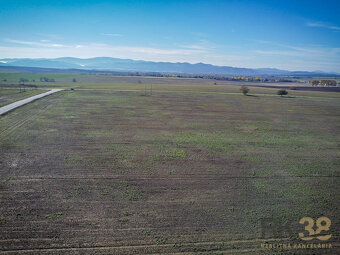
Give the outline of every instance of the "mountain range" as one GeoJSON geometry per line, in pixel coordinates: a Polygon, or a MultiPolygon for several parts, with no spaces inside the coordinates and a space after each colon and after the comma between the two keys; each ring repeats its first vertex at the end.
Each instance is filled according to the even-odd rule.
{"type": "MultiPolygon", "coordinates": [[[[72,69],[109,71],[130,72],[148,72],[171,73],[199,74],[230,75],[271,75],[275,76],[282,75],[325,75],[328,74],[321,71],[310,72],[302,71],[289,71],[272,68],[257,68],[257,69],[233,67],[227,66],[217,66],[209,64],[199,63],[195,64],[185,63],[157,62],[137,60],[125,59],[106,57],[100,57],[84,59],[68,57],[64,57],[62,58],[49,59],[47,58],[34,59],[28,58],[10,58],[0,59],[0,66],[34,67],[45,68],[72,69]]],[[[333,73],[329,75],[338,75],[333,73]]]]}

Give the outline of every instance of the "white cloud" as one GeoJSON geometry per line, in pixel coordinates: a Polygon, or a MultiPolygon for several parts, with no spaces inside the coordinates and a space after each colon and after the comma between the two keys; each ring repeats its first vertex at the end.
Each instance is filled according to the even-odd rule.
{"type": "Polygon", "coordinates": [[[200,39],[195,43],[180,43],[182,44],[177,43],[173,44],[177,47],[185,49],[189,49],[198,51],[202,52],[206,52],[213,51],[217,49],[217,46],[213,43],[209,41],[204,39],[200,39]]]}
{"type": "Polygon", "coordinates": [[[312,59],[316,60],[323,59],[327,59],[331,60],[335,59],[339,59],[340,48],[328,48],[324,47],[326,48],[308,49],[309,48],[298,50],[299,49],[293,50],[254,50],[253,52],[257,54],[266,55],[278,55],[285,56],[298,57],[308,59],[312,59]]]}
{"type": "Polygon", "coordinates": [[[200,62],[209,63],[217,65],[234,65],[232,66],[242,65],[242,61],[247,61],[253,58],[234,55],[223,54],[219,54],[215,51],[210,51],[198,45],[187,45],[187,47],[179,47],[167,48],[132,46],[121,46],[97,43],[84,44],[66,45],[63,47],[44,47],[47,46],[37,47],[41,43],[19,41],[25,46],[18,45],[18,40],[10,40],[15,44],[11,46],[0,46],[0,58],[47,58],[70,57],[87,58],[104,56],[109,57],[123,58],[148,61],[171,62],[181,62],[196,63],[200,62]]]}
{"type": "Polygon", "coordinates": [[[250,40],[259,44],[255,46],[253,52],[259,61],[258,65],[262,65],[264,67],[270,66],[287,70],[308,70],[310,71],[319,70],[340,72],[340,48],[321,45],[292,45],[270,41],[260,40],[250,40]],[[265,45],[265,47],[261,47],[261,43],[265,45]]]}
{"type": "Polygon", "coordinates": [[[167,49],[151,47],[127,46],[118,46],[94,43],[90,44],[65,45],[50,43],[49,44],[38,42],[23,41],[7,39],[4,41],[9,42],[14,44],[10,46],[1,46],[1,53],[0,57],[4,58],[7,57],[21,57],[36,58],[47,57],[45,58],[54,57],[70,56],[83,58],[90,57],[106,56],[113,57],[153,60],[162,60],[166,61],[170,59],[174,60],[177,56],[183,59],[188,59],[188,57],[196,54],[198,50],[177,48],[171,49],[167,49]],[[19,46],[15,44],[20,44],[26,46],[19,46]]]}
{"type": "Polygon", "coordinates": [[[13,44],[9,46],[1,46],[0,57],[3,58],[8,58],[15,57],[20,58],[24,57],[29,58],[54,58],[67,56],[72,57],[87,58],[105,56],[109,57],[126,58],[138,60],[172,62],[185,62],[194,63],[203,62],[218,65],[234,65],[241,64],[239,61],[252,59],[250,58],[227,54],[218,54],[215,45],[205,40],[198,40],[197,43],[191,44],[176,44],[172,47],[168,48],[155,47],[131,46],[113,45],[101,43],[75,44],[74,45],[58,44],[50,42],[37,42],[17,40],[10,39],[6,39],[5,42],[13,44]]]}
{"type": "Polygon", "coordinates": [[[304,54],[299,53],[301,52],[291,51],[274,50],[254,50],[253,52],[258,54],[269,55],[284,55],[288,56],[286,55],[293,56],[303,56],[304,54]]]}
{"type": "Polygon", "coordinates": [[[331,30],[340,31],[340,26],[331,25],[321,22],[307,22],[306,25],[310,27],[317,27],[326,28],[331,30]]]}
{"type": "Polygon", "coordinates": [[[50,41],[48,42],[36,41],[38,42],[18,40],[5,39],[6,44],[0,45],[0,58],[47,58],[70,57],[84,58],[101,57],[110,57],[149,61],[166,62],[181,62],[196,63],[200,62],[218,65],[255,68],[262,67],[272,67],[281,68],[289,70],[312,70],[339,71],[340,67],[339,58],[340,48],[330,48],[319,46],[297,46],[265,41],[260,43],[271,44],[278,49],[259,49],[249,50],[245,52],[233,53],[234,49],[221,49],[212,44],[201,42],[190,44],[180,44],[167,48],[156,47],[130,46],[114,45],[98,43],[58,44],[50,41]],[[320,62],[319,68],[316,62],[320,62]]]}
{"type": "Polygon", "coordinates": [[[65,47],[65,45],[53,43],[38,42],[24,41],[20,40],[4,39],[5,42],[17,44],[28,45],[42,47],[65,47]]]}
{"type": "Polygon", "coordinates": [[[338,58],[337,54],[339,54],[340,52],[340,48],[326,47],[327,46],[317,45],[305,45],[301,46],[289,45],[275,42],[267,41],[255,40],[251,40],[258,43],[270,45],[281,48],[280,50],[254,50],[253,52],[258,54],[269,55],[281,55],[301,57],[307,57],[316,59],[322,57],[334,58],[338,58]]]}
{"type": "MultiPolygon", "coordinates": [[[[321,53],[320,49],[318,48],[322,48],[322,46],[316,47],[315,46],[313,47],[309,45],[297,46],[293,45],[289,45],[281,43],[270,41],[262,40],[258,40],[252,39],[254,40],[249,40],[260,44],[264,44],[268,45],[277,46],[277,47],[290,49],[295,51],[311,53],[321,53]]],[[[284,52],[285,51],[281,52],[284,53],[284,52]]],[[[292,51],[291,53],[293,53],[292,51]]]]}
{"type": "Polygon", "coordinates": [[[184,45],[178,45],[179,47],[187,49],[197,50],[202,51],[208,50],[210,49],[201,45],[197,45],[193,44],[192,45],[188,45],[182,44],[184,45]]]}

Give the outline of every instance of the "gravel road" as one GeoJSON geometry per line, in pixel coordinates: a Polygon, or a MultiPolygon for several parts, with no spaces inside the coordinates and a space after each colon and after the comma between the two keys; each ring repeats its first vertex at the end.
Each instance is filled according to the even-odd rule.
{"type": "Polygon", "coordinates": [[[33,96],[7,105],[0,108],[0,115],[3,115],[9,112],[10,111],[15,109],[26,104],[41,98],[57,92],[62,91],[62,89],[51,89],[53,90],[33,96]]]}

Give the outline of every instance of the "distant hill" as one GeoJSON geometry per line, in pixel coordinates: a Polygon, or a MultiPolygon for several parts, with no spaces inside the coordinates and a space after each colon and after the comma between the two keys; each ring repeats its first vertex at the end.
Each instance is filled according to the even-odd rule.
{"type": "Polygon", "coordinates": [[[199,63],[196,64],[184,63],[156,62],[105,57],[101,57],[84,59],[68,57],[62,58],[44,59],[12,58],[0,59],[0,66],[34,67],[43,68],[74,69],[111,71],[128,72],[150,72],[173,73],[198,74],[234,75],[274,75],[272,76],[281,75],[325,75],[325,72],[319,72],[289,71],[272,68],[261,68],[255,69],[224,66],[217,66],[209,64],[199,63]]]}

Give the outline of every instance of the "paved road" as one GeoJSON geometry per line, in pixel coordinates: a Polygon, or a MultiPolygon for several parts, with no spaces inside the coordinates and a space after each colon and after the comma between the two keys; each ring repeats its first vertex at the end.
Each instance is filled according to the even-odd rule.
{"type": "Polygon", "coordinates": [[[33,96],[7,105],[0,108],[0,115],[3,115],[9,112],[10,111],[15,109],[26,104],[41,98],[57,92],[62,91],[62,89],[51,89],[53,90],[33,96]]]}

